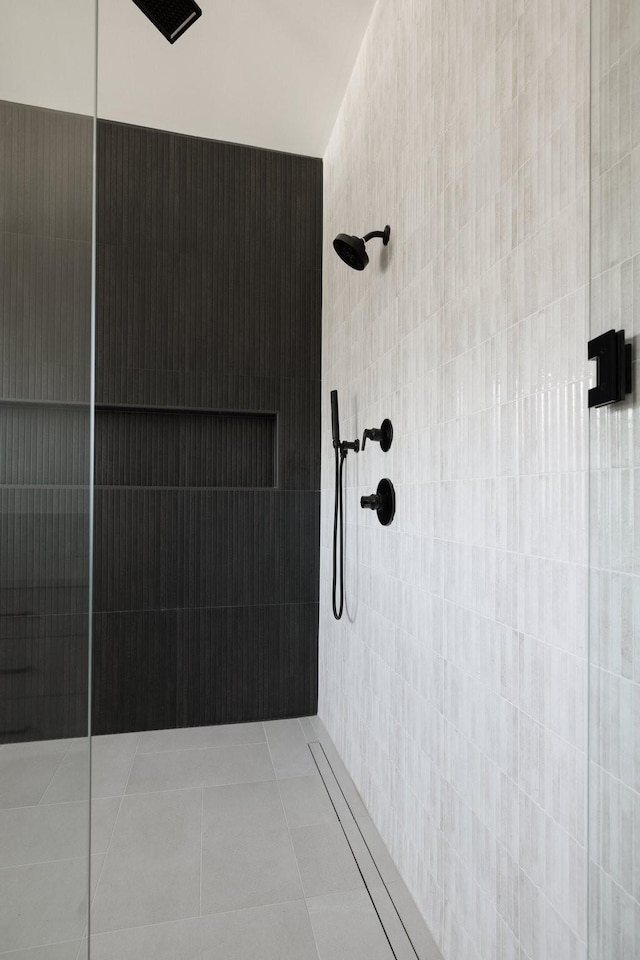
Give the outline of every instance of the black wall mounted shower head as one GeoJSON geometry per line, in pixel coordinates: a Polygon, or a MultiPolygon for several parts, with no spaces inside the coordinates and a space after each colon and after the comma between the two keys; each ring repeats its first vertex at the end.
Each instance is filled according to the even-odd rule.
{"type": "Polygon", "coordinates": [[[174,43],[202,14],[200,7],[192,0],[132,0],[170,43],[174,43]]]}
{"type": "Polygon", "coordinates": [[[365,244],[372,238],[381,238],[384,246],[389,243],[390,233],[390,228],[388,224],[383,231],[373,231],[367,234],[362,238],[341,233],[337,235],[333,242],[334,249],[338,255],[347,265],[356,270],[363,271],[369,262],[365,244]]]}

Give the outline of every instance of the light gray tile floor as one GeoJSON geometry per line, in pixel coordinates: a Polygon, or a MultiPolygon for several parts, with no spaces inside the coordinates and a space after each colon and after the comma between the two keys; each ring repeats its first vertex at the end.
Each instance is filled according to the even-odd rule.
{"type": "MultiPolygon", "coordinates": [[[[304,719],[93,738],[91,958],[97,960],[258,960],[391,960],[440,960],[439,954],[331,742],[317,720],[304,719]],[[408,919],[400,923],[395,904],[400,904],[408,919]],[[410,929],[419,947],[415,952],[405,929],[410,929]]],[[[87,853],[88,849],[87,744],[78,740],[0,749],[0,957],[18,960],[86,960],[87,853]]]]}

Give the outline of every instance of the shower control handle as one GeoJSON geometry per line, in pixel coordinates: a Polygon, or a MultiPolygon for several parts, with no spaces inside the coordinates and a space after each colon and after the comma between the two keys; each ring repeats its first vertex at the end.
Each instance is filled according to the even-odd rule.
{"type": "Polygon", "coordinates": [[[386,452],[390,449],[393,439],[393,428],[390,420],[386,417],[382,422],[381,428],[369,428],[364,430],[362,445],[361,449],[364,451],[367,440],[379,442],[382,451],[386,452]]]}
{"type": "Polygon", "coordinates": [[[362,508],[376,511],[380,523],[384,526],[388,526],[393,520],[395,513],[395,491],[392,482],[386,478],[380,481],[375,494],[362,496],[360,502],[362,508]]]}

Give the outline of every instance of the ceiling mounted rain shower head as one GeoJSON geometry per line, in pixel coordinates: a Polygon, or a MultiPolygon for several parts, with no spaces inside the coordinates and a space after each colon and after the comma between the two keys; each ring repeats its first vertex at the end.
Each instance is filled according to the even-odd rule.
{"type": "Polygon", "coordinates": [[[333,242],[334,249],[340,258],[354,270],[363,271],[369,262],[369,258],[366,251],[366,242],[373,238],[381,238],[385,247],[389,242],[391,228],[387,225],[383,231],[374,231],[367,234],[362,238],[341,233],[337,235],[333,242]]]}
{"type": "Polygon", "coordinates": [[[132,0],[170,43],[174,43],[202,14],[200,7],[192,0],[132,0]]]}

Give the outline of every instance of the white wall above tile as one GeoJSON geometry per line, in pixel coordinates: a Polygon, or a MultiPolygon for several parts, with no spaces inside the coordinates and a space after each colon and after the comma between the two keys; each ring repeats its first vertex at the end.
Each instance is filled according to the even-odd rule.
{"type": "MultiPolygon", "coordinates": [[[[203,16],[171,46],[130,0],[104,0],[99,5],[98,58],[98,115],[102,118],[214,139],[315,156],[323,156],[375,0],[304,0],[200,0],[203,16]]],[[[90,115],[94,110],[95,30],[96,0],[0,0],[0,98],[90,115]]]]}

